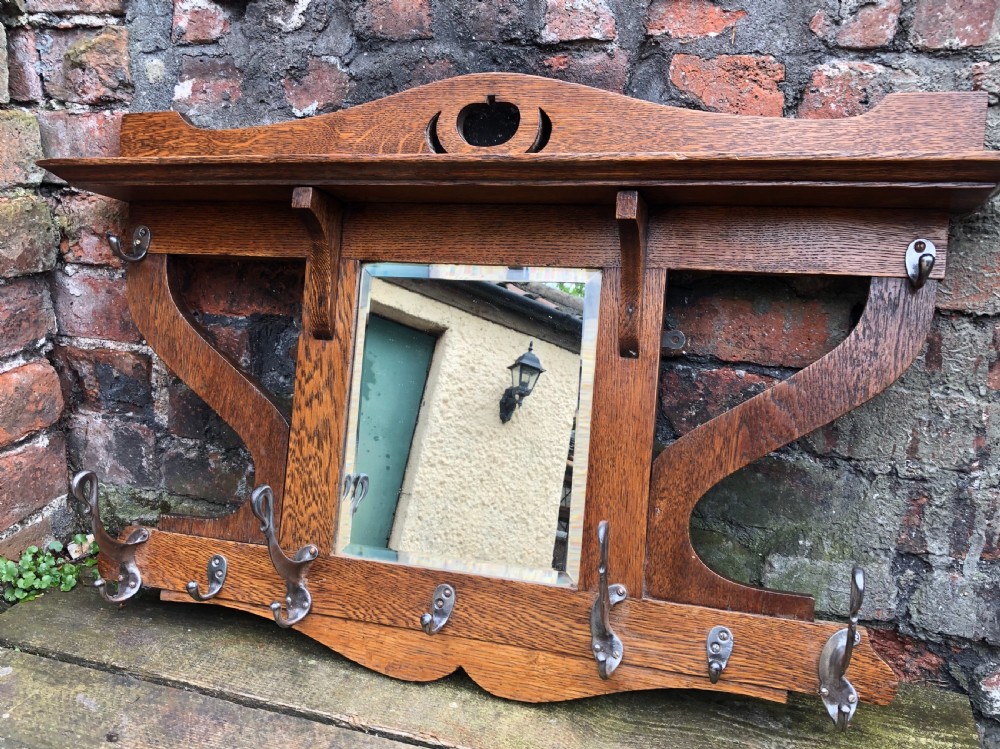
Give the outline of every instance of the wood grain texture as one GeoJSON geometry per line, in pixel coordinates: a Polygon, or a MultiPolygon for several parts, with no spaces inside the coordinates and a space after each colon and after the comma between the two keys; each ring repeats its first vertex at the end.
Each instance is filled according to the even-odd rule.
{"type": "Polygon", "coordinates": [[[647,259],[648,210],[645,201],[636,190],[618,192],[615,217],[618,225],[620,249],[620,283],[618,319],[618,345],[620,355],[635,358],[639,352],[639,330],[641,325],[643,290],[647,259]]]}
{"type": "Polygon", "coordinates": [[[335,308],[338,285],[335,270],[339,265],[342,229],[343,209],[340,204],[315,188],[298,186],[293,192],[292,207],[299,215],[308,231],[312,244],[306,267],[303,309],[303,329],[314,338],[329,340],[333,335],[335,308]]]}
{"type": "Polygon", "coordinates": [[[304,224],[288,205],[266,202],[249,202],[245,203],[209,201],[198,202],[176,201],[167,202],[132,202],[129,211],[132,223],[149,225],[153,234],[148,253],[155,254],[307,258],[313,250],[313,242],[304,224]]]}
{"type": "MultiPolygon", "coordinates": [[[[606,692],[590,654],[589,612],[594,599],[591,592],[552,587],[539,596],[539,585],[332,556],[319,558],[312,566],[308,584],[314,600],[313,611],[297,628],[310,636],[327,637],[352,646],[375,625],[413,633],[415,639],[384,631],[366,648],[365,665],[409,679],[436,679],[460,665],[512,699],[538,700],[543,683],[550,701],[606,692]],[[420,630],[420,616],[428,608],[434,587],[445,580],[456,588],[456,607],[445,629],[430,637],[420,630]],[[581,660],[565,678],[541,653],[581,660]],[[334,630],[345,631],[356,626],[357,638],[342,641],[334,630]],[[508,667],[509,678],[491,680],[499,667],[492,662],[508,667]],[[416,651],[410,646],[423,637],[429,643],[416,651]],[[332,624],[311,621],[328,618],[343,620],[332,624]],[[593,669],[588,683],[584,663],[593,669]],[[451,640],[469,641],[451,647],[451,640]]],[[[658,601],[630,599],[613,608],[612,625],[624,643],[625,662],[612,678],[620,689],[628,689],[625,667],[659,671],[700,682],[700,688],[712,689],[707,673],[705,639],[710,628],[721,621],[732,630],[736,647],[717,690],[761,688],[772,693],[785,690],[813,693],[818,689],[817,665],[820,649],[841,624],[780,619],[658,601]]],[[[200,579],[208,556],[221,552],[229,560],[229,574],[221,595],[210,603],[227,606],[263,606],[284,593],[284,585],[274,572],[264,547],[155,531],[136,555],[145,584],[181,594],[188,579],[200,579]]],[[[865,632],[848,673],[862,700],[885,705],[895,693],[897,679],[874,652],[865,632]]],[[[638,678],[654,678],[646,672],[638,678]]]]}
{"type": "Polygon", "coordinates": [[[768,453],[828,423],[880,393],[901,375],[921,350],[932,322],[937,282],[930,281],[921,289],[913,290],[907,280],[872,278],[867,305],[858,325],[839,347],[792,377],[689,432],[662,452],[653,465],[650,490],[646,574],[646,591],[651,597],[746,612],[811,618],[814,612],[811,597],[758,589],[726,579],[708,568],[695,553],[690,536],[690,515],[700,498],[723,478],[768,453]]]}
{"type": "Polygon", "coordinates": [[[356,315],[359,263],[347,260],[338,263],[336,306],[332,339],[322,339],[303,334],[299,339],[291,431],[288,453],[287,479],[280,535],[281,545],[287,549],[296,549],[311,543],[326,552],[332,549],[336,525],[342,459],[344,451],[356,315]]]}
{"type": "MultiPolygon", "coordinates": [[[[703,207],[652,208],[647,235],[646,268],[757,273],[795,273],[905,277],[905,247],[918,236],[936,243],[939,255],[931,278],[942,277],[947,261],[948,222],[945,214],[922,211],[801,208],[764,209],[703,207]]],[[[470,263],[601,268],[620,266],[620,240],[616,221],[607,206],[369,204],[352,207],[345,222],[343,256],[365,261],[470,263]]]]}
{"type": "MultiPolygon", "coordinates": [[[[192,317],[180,307],[170,271],[169,256],[151,255],[144,260],[129,266],[127,285],[129,307],[137,327],[166,365],[226,421],[245,443],[253,458],[256,482],[271,484],[275,489],[275,517],[279,519],[288,445],[288,423],[278,406],[256,381],[210,343],[192,317]]],[[[262,542],[263,538],[248,504],[244,503],[235,513],[219,518],[197,518],[163,515],[159,523],[162,529],[235,540],[262,542]]]]}
{"type": "Polygon", "coordinates": [[[639,304],[642,310],[638,332],[638,357],[628,358],[620,356],[618,339],[621,284],[619,268],[604,268],[600,306],[583,539],[579,585],[581,589],[596,589],[599,554],[597,527],[602,519],[610,522],[609,581],[613,584],[623,584],[632,595],[642,595],[646,514],[648,507],[648,485],[656,407],[657,388],[667,272],[661,269],[647,270],[639,304]]]}
{"type": "Polygon", "coordinates": [[[241,156],[265,153],[279,155],[316,154],[430,154],[427,126],[439,112],[438,134],[443,144],[485,155],[523,153],[537,140],[539,107],[551,118],[552,132],[541,153],[641,153],[648,152],[811,155],[822,154],[932,153],[982,149],[984,136],[987,98],[985,92],[891,94],[869,112],[856,117],[834,120],[811,120],[749,117],[682,109],[647,102],[585,86],[537,77],[506,73],[480,73],[431,83],[384,99],[304,120],[235,130],[202,130],[189,125],[175,112],[125,115],[121,126],[121,156],[241,156]],[[510,143],[492,148],[467,148],[456,132],[458,113],[466,104],[483,103],[489,95],[514,103],[522,110],[523,125],[510,143]],[[947,111],[947,117],[927,115],[947,111]]]}

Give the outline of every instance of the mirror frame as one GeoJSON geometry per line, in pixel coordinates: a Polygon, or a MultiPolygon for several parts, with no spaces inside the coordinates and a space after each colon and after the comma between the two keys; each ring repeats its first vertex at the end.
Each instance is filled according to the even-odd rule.
{"type": "MultiPolygon", "coordinates": [[[[167,517],[128,544],[135,574],[167,600],[190,600],[185,592],[216,553],[229,559],[225,584],[210,602],[278,618],[285,595],[301,614],[294,627],[363,665],[404,680],[436,680],[460,667],[491,693],[528,702],[559,700],[634,689],[677,687],[725,691],[783,701],[788,691],[818,693],[824,648],[842,629],[839,623],[814,621],[811,597],[744,586],[715,574],[700,561],[690,543],[689,514],[705,491],[738,468],[847,412],[890,385],[919,353],[932,319],[936,284],[945,270],[949,213],[971,210],[986,199],[1000,180],[1000,159],[984,150],[986,94],[892,94],[866,115],[831,122],[742,117],[672,108],[572,84],[513,74],[476,74],[442,81],[330,115],[243,130],[199,131],[171,112],[125,115],[119,157],[46,160],[41,165],[78,187],[130,201],[132,221],[152,231],[147,256],[128,267],[128,297],[136,324],[161,359],[233,427],[252,453],[257,481],[272,488],[223,519],[167,517]],[[581,572],[576,590],[328,555],[336,524],[361,263],[387,261],[585,267],[603,271],[581,572]],[[872,284],[865,313],[846,342],[808,368],[680,438],[653,461],[652,442],[668,270],[867,276],[872,284]],[[177,255],[297,258],[307,262],[291,421],[259,385],[215,347],[180,303],[170,260],[177,255]],[[481,148],[463,141],[459,113],[488,97],[517,106],[521,123],[509,141],[481,148]],[[720,624],[730,629],[735,647],[721,678],[710,679],[705,639],[720,624]],[[905,252],[916,240],[937,245],[936,263],[917,289],[907,277],[905,252]],[[599,634],[625,650],[617,670],[594,658],[599,634]],[[444,626],[431,615],[443,584],[456,595],[444,626]],[[269,546],[254,512],[271,508],[269,546]]],[[[861,701],[885,704],[895,695],[896,679],[863,632],[848,673],[861,701]]],[[[102,544],[102,574],[127,569],[124,553],[102,544]]]]}

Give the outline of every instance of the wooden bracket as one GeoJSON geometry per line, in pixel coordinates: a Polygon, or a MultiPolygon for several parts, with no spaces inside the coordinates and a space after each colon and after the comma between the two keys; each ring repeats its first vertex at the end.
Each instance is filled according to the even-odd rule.
{"type": "Polygon", "coordinates": [[[314,338],[329,340],[333,336],[336,295],[335,269],[339,263],[343,209],[340,203],[313,187],[296,187],[292,196],[292,208],[298,210],[312,241],[312,250],[307,261],[303,309],[303,328],[314,338]]]}
{"type": "Polygon", "coordinates": [[[635,358],[639,357],[639,335],[642,313],[643,284],[647,253],[648,212],[645,202],[636,190],[618,191],[616,199],[616,218],[618,225],[621,254],[621,267],[618,321],[618,337],[619,353],[622,357],[635,358]]]}

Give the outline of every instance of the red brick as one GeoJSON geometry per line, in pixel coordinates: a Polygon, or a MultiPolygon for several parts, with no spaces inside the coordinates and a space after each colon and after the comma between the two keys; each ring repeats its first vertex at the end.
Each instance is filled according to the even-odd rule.
{"type": "Polygon", "coordinates": [[[947,664],[944,658],[930,651],[927,643],[900,634],[894,630],[869,628],[872,647],[890,666],[900,679],[911,682],[948,681],[947,664]]]}
{"type": "Polygon", "coordinates": [[[113,253],[106,237],[108,230],[121,236],[125,230],[125,222],[127,214],[127,205],[118,201],[92,194],[74,194],[63,196],[56,210],[56,216],[63,233],[60,249],[65,262],[120,267],[123,262],[113,253]]]}
{"type": "Polygon", "coordinates": [[[411,76],[409,82],[409,87],[415,87],[454,76],[456,73],[454,64],[451,60],[444,58],[432,61],[424,58],[411,67],[411,76]]]}
{"type": "Polygon", "coordinates": [[[670,80],[681,91],[690,95],[710,110],[745,115],[782,116],[784,104],[784,96],[777,84],[784,80],[785,71],[783,65],[770,56],[740,55],[723,55],[708,59],[686,54],[674,54],[670,66],[670,80]]]}
{"type": "Polygon", "coordinates": [[[54,98],[69,102],[91,104],[126,103],[131,100],[132,88],[128,47],[128,31],[123,27],[106,27],[97,31],[86,29],[56,30],[45,33],[40,39],[42,72],[45,91],[54,98]]]}
{"type": "Polygon", "coordinates": [[[9,90],[11,99],[18,102],[33,103],[41,101],[44,96],[41,80],[38,70],[39,59],[35,29],[22,27],[9,29],[7,42],[9,66],[9,90]]]}
{"type": "Polygon", "coordinates": [[[47,281],[41,275],[14,280],[0,287],[0,357],[11,355],[47,337],[55,331],[55,316],[47,281]]]}
{"type": "Polygon", "coordinates": [[[151,360],[147,355],[109,349],[85,349],[72,346],[59,346],[53,352],[53,357],[59,367],[65,396],[69,399],[78,400],[83,406],[108,413],[138,413],[152,405],[151,382],[151,360]]]}
{"type": "Polygon", "coordinates": [[[179,44],[203,44],[216,42],[230,30],[229,12],[226,8],[212,0],[174,0],[172,31],[172,40],[179,44]]]}
{"type": "Polygon", "coordinates": [[[614,15],[605,0],[547,0],[545,23],[540,38],[543,43],[551,43],[576,40],[613,40],[616,36],[616,24],[614,15]]]}
{"type": "Polygon", "coordinates": [[[890,91],[892,83],[889,70],[879,65],[864,62],[848,61],[834,61],[817,67],[813,72],[810,85],[806,90],[798,110],[798,117],[805,119],[832,119],[859,115],[872,107],[890,91]]]}
{"type": "Polygon", "coordinates": [[[167,449],[163,455],[163,467],[164,489],[173,494],[200,498],[219,503],[233,503],[244,499],[252,464],[239,453],[229,454],[200,446],[186,445],[176,445],[167,449]]]}
{"type": "Polygon", "coordinates": [[[37,185],[42,181],[43,171],[34,162],[42,157],[42,148],[38,121],[34,115],[20,110],[13,109],[0,112],[0,188],[22,185],[37,185]]]}
{"type": "Polygon", "coordinates": [[[901,0],[875,0],[875,2],[861,5],[854,13],[835,22],[828,18],[824,10],[815,14],[810,24],[810,29],[818,36],[830,44],[849,49],[872,49],[885,46],[892,42],[898,29],[898,23],[902,5],[901,0]]]}
{"type": "Polygon", "coordinates": [[[125,278],[110,277],[100,272],[80,267],[75,273],[56,273],[54,280],[54,302],[60,334],[133,343],[139,342],[141,337],[131,318],[125,294],[125,278]]]}
{"type": "Polygon", "coordinates": [[[51,269],[55,266],[58,234],[49,206],[44,200],[33,195],[19,195],[14,197],[0,197],[0,277],[9,277],[30,274],[51,269]]]}
{"type": "Polygon", "coordinates": [[[0,542],[0,556],[16,560],[23,554],[24,550],[31,546],[44,547],[53,540],[53,528],[51,522],[48,518],[42,518],[37,522],[20,530],[13,535],[0,542]]]}
{"type": "Polygon", "coordinates": [[[925,555],[928,551],[927,542],[923,526],[924,516],[929,499],[925,492],[917,492],[907,498],[907,508],[901,520],[899,534],[897,540],[897,552],[905,554],[925,555]]]}
{"type": "Polygon", "coordinates": [[[997,0],[917,0],[910,35],[911,42],[918,48],[927,50],[956,49],[983,46],[990,40],[998,5],[997,0]]]}
{"type": "Polygon", "coordinates": [[[232,59],[228,57],[197,57],[187,56],[182,59],[180,81],[175,85],[173,100],[175,108],[180,112],[194,116],[207,113],[211,113],[230,106],[241,98],[242,94],[241,88],[242,78],[232,59]]]}
{"type": "Polygon", "coordinates": [[[81,412],[68,419],[68,445],[73,464],[96,472],[100,481],[128,487],[132,489],[159,487],[158,473],[155,468],[156,448],[155,434],[147,425],[122,418],[108,417],[93,413],[81,412]]]}
{"type": "Polygon", "coordinates": [[[298,309],[304,282],[302,266],[270,261],[248,260],[210,260],[206,259],[179,264],[180,284],[184,301],[191,310],[207,314],[242,316],[253,314],[271,314],[292,316],[298,309]]]}
{"type": "Polygon", "coordinates": [[[64,111],[46,111],[38,113],[42,147],[46,158],[106,156],[117,156],[119,152],[119,142],[122,114],[118,112],[100,112],[75,114],[64,111]]]}
{"type": "Polygon", "coordinates": [[[62,435],[53,433],[0,453],[0,529],[5,529],[42,508],[52,500],[68,493],[66,449],[62,435]]]}
{"type": "Polygon", "coordinates": [[[846,335],[850,328],[850,305],[846,302],[817,299],[803,300],[788,296],[751,292],[744,294],[728,288],[717,292],[680,294],[668,299],[667,311],[673,328],[682,330],[687,338],[685,353],[696,356],[710,356],[728,362],[748,361],[767,366],[802,367],[809,365],[836,346],[846,335]]]}
{"type": "Polygon", "coordinates": [[[360,11],[361,24],[368,34],[376,37],[399,40],[428,39],[432,37],[431,22],[431,0],[366,0],[360,11]]]}
{"type": "Polygon", "coordinates": [[[93,14],[125,15],[124,0],[27,0],[27,8],[29,12],[38,13],[70,13],[93,14]]]}
{"type": "Polygon", "coordinates": [[[588,52],[576,54],[565,53],[552,56],[543,60],[543,64],[555,77],[620,93],[624,91],[628,77],[628,58],[626,53],[618,48],[610,52],[588,52]]]}
{"type": "Polygon", "coordinates": [[[21,439],[31,433],[52,425],[61,417],[64,403],[57,373],[48,361],[38,360],[0,374],[0,446],[8,445],[21,439]]]}
{"type": "Polygon", "coordinates": [[[737,369],[727,367],[710,370],[696,370],[684,366],[667,368],[660,379],[660,397],[664,412],[677,435],[682,435],[767,389],[777,382],[775,378],[753,374],[737,369]]]}
{"type": "Polygon", "coordinates": [[[308,62],[306,73],[299,79],[287,76],[283,82],[285,97],[296,116],[303,117],[340,108],[350,88],[350,77],[335,59],[312,57],[308,62]]]}
{"type": "Polygon", "coordinates": [[[707,0],[654,0],[649,9],[646,22],[646,31],[649,36],[665,35],[678,39],[691,39],[717,36],[735,26],[738,21],[748,14],[743,10],[727,10],[707,0]]]}

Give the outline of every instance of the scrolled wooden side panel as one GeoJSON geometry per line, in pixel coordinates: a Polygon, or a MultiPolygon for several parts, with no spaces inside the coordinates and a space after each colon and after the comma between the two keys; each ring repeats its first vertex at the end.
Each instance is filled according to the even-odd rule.
{"type": "MultiPolygon", "coordinates": [[[[275,516],[279,518],[288,444],[288,422],[276,404],[257,382],[211,344],[202,333],[199,326],[179,304],[171,276],[169,255],[151,255],[144,260],[131,265],[128,272],[127,289],[130,311],[140,331],[165,364],[226,421],[244,441],[253,458],[256,484],[270,484],[275,491],[275,516]]],[[[230,540],[263,542],[258,523],[245,502],[235,513],[217,518],[201,518],[164,515],[160,521],[160,529],[230,540]]]]}
{"type": "Polygon", "coordinates": [[[906,370],[923,347],[932,320],[937,283],[932,280],[917,291],[904,279],[873,278],[865,311],[855,329],[842,344],[806,369],[684,435],[659,455],[653,465],[647,528],[646,591],[650,597],[737,611],[811,619],[814,613],[812,597],[755,588],[727,579],[705,565],[694,550],[690,535],[690,514],[703,495],[723,478],[774,450],[830,422],[882,392],[906,370]]]}

